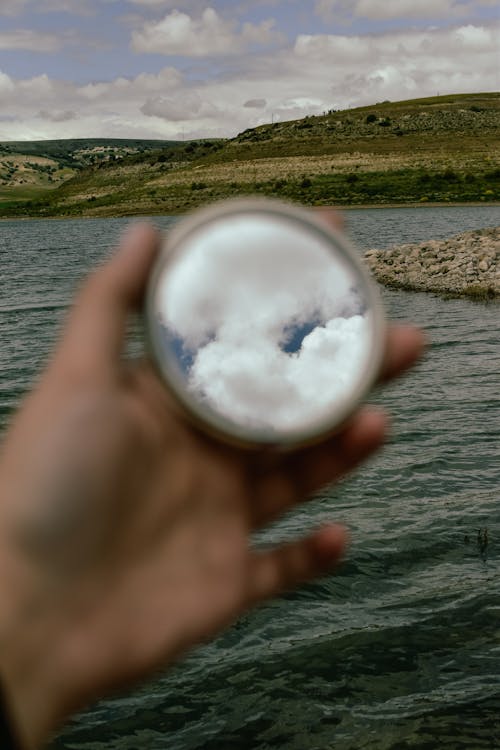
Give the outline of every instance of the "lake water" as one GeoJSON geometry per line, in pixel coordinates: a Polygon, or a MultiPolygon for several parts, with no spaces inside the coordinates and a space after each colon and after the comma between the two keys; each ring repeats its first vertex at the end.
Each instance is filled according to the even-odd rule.
{"type": "MultiPolygon", "coordinates": [[[[326,750],[476,749],[500,747],[500,348],[498,304],[442,299],[429,295],[384,290],[383,299],[392,319],[417,321],[433,341],[425,360],[412,375],[373,396],[392,413],[392,436],[385,450],[340,487],[325,493],[267,532],[266,540],[286,539],[327,518],[345,522],[352,530],[352,548],[339,573],[286,595],[242,619],[215,642],[198,650],[168,674],[130,694],[103,702],[73,720],[54,742],[52,750],[326,750]]],[[[8,221],[0,223],[0,425],[4,425],[45,360],[76,284],[92,265],[105,256],[127,220],[8,221]]],[[[347,213],[350,232],[361,248],[450,236],[456,232],[500,224],[500,207],[487,206],[356,210],[347,213]]],[[[154,221],[166,228],[175,220],[165,216],[154,221]]]]}

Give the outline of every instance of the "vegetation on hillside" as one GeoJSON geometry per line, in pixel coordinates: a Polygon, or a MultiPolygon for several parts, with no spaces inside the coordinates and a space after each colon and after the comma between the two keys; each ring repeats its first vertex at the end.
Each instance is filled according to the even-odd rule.
{"type": "Polygon", "coordinates": [[[105,139],[89,138],[83,139],[47,140],[35,141],[0,141],[0,155],[8,156],[14,154],[23,154],[28,156],[41,157],[53,160],[63,166],[85,166],[103,158],[117,158],[167,147],[175,147],[180,142],[159,140],[121,139],[105,139]]]}
{"type": "Polygon", "coordinates": [[[269,124],[247,130],[232,139],[170,144],[141,153],[99,161],[80,170],[70,179],[40,199],[2,205],[0,192],[0,215],[76,216],[81,215],[119,215],[180,213],[207,202],[236,195],[255,194],[280,197],[312,205],[333,204],[345,206],[378,204],[444,202],[500,201],[500,93],[436,97],[395,103],[389,102],[343,111],[331,110],[323,115],[289,122],[269,124]]]}
{"type": "Polygon", "coordinates": [[[87,167],[116,162],[136,154],[140,159],[145,153],[167,147],[176,148],[177,142],[152,140],[148,141],[133,139],[67,139],[61,140],[0,142],[0,205],[14,201],[33,200],[44,196],[46,192],[59,186],[87,167]]]}

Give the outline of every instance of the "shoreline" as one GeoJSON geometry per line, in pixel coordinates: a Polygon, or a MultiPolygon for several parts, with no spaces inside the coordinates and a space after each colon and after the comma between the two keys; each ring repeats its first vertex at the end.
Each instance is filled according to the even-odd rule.
{"type": "MultiPolygon", "coordinates": [[[[347,212],[355,210],[364,210],[399,209],[410,208],[415,209],[469,207],[500,207],[500,201],[428,202],[422,203],[413,201],[405,203],[350,204],[329,204],[309,206],[304,204],[297,204],[303,207],[314,210],[332,209],[341,212],[347,212]]],[[[98,214],[94,213],[84,213],[76,215],[52,215],[42,216],[38,215],[28,216],[0,216],[0,222],[4,221],[67,220],[94,219],[111,219],[128,218],[132,219],[149,218],[157,216],[183,216],[198,210],[195,208],[188,211],[179,212],[121,213],[98,214]]]]}
{"type": "MultiPolygon", "coordinates": [[[[345,211],[361,209],[382,209],[417,208],[421,209],[432,208],[459,207],[469,207],[500,206],[500,201],[492,201],[450,202],[446,201],[442,202],[429,202],[422,203],[418,202],[398,203],[370,204],[335,205],[327,206],[329,208],[333,208],[340,211],[345,211]]],[[[312,208],[323,208],[323,206],[315,206],[312,208]]]]}

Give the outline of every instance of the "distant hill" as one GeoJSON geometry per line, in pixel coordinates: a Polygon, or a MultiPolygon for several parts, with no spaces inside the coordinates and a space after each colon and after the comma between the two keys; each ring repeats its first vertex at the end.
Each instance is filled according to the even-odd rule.
{"type": "Polygon", "coordinates": [[[166,147],[173,148],[183,143],[174,141],[127,139],[77,139],[30,141],[0,141],[0,203],[8,201],[33,199],[58,186],[72,177],[84,168],[104,162],[113,162],[132,155],[139,155],[166,147]]]}
{"type": "Polygon", "coordinates": [[[96,155],[121,156],[168,147],[174,147],[183,143],[176,141],[127,139],[107,139],[89,138],[83,139],[47,140],[33,141],[0,141],[0,154],[9,154],[14,153],[52,159],[63,165],[85,164],[91,162],[96,155]]]}
{"type": "MultiPolygon", "coordinates": [[[[320,116],[264,125],[246,130],[232,139],[155,145],[130,155],[122,154],[116,159],[100,157],[39,200],[0,206],[0,215],[37,215],[46,216],[163,214],[183,212],[203,203],[240,194],[272,195],[312,205],[374,205],[437,202],[483,202],[500,201],[500,93],[443,96],[399,102],[385,102],[343,111],[331,110],[320,116]]],[[[84,153],[93,154],[92,140],[86,140],[84,153]]],[[[38,157],[49,158],[47,150],[38,157]]],[[[74,147],[71,154],[82,153],[74,147]]]]}

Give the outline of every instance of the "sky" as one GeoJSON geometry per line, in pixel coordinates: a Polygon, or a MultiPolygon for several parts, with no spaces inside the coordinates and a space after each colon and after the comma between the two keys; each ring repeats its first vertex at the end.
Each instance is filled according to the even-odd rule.
{"type": "Polygon", "coordinates": [[[214,0],[205,2],[198,0],[0,0],[0,140],[94,137],[181,139],[231,136],[262,123],[284,121],[336,109],[438,94],[496,91],[500,88],[500,13],[498,0],[214,0]]]}
{"type": "MultiPolygon", "coordinates": [[[[300,224],[279,222],[269,216],[256,221],[255,215],[229,217],[189,233],[174,260],[167,264],[159,280],[155,296],[155,306],[171,340],[182,342],[182,350],[191,354],[184,387],[200,403],[242,427],[288,434],[314,430],[339,408],[343,411],[353,390],[365,376],[367,363],[372,354],[372,319],[354,273],[342,255],[334,256],[330,244],[300,224]]],[[[184,371],[182,355],[179,369],[184,371]]]]}

